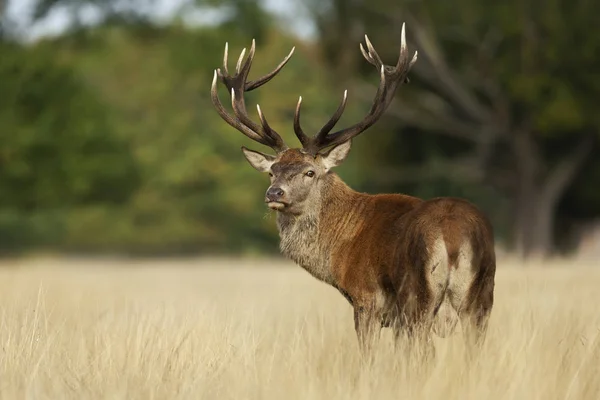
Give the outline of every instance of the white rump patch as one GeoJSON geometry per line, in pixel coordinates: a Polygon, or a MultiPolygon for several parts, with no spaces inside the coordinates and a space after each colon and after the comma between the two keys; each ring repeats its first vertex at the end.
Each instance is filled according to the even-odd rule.
{"type": "Polygon", "coordinates": [[[429,249],[429,258],[427,270],[430,276],[429,278],[430,288],[432,290],[434,297],[434,304],[439,304],[443,295],[448,282],[448,254],[444,239],[441,233],[429,249]]]}
{"type": "Polygon", "coordinates": [[[448,287],[448,294],[450,302],[457,313],[459,313],[467,296],[473,281],[473,271],[471,263],[473,255],[472,248],[469,241],[465,240],[461,245],[459,254],[457,258],[457,265],[452,269],[448,287]]]}

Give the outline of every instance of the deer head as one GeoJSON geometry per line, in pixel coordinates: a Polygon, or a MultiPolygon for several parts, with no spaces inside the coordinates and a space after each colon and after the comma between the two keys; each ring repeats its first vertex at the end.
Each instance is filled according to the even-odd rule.
{"type": "Polygon", "coordinates": [[[331,173],[331,169],[341,164],[350,151],[352,139],[372,126],[382,115],[392,101],[397,86],[401,83],[408,82],[407,75],[417,58],[417,52],[409,59],[405,37],[405,28],[403,23],[399,58],[395,66],[389,66],[384,64],[365,34],[366,50],[360,43],[360,49],[365,59],[377,68],[380,75],[380,82],[370,110],[363,120],[349,127],[333,132],[332,130],[344,112],[347,98],[347,90],[336,111],[317,133],[311,137],[305,134],[300,125],[300,113],[302,101],[301,96],[296,107],[293,125],[295,134],[301,143],[301,148],[288,148],[279,134],[270,127],[258,104],[257,109],[260,123],[253,122],[247,112],[244,99],[244,93],[255,89],[265,84],[278,74],[292,56],[294,48],[272,72],[254,81],[247,82],[247,79],[255,53],[255,41],[253,40],[248,56],[244,62],[245,48],[241,54],[236,65],[235,73],[230,75],[228,69],[228,45],[225,45],[223,70],[219,69],[215,70],[211,91],[211,99],[219,114],[227,123],[241,132],[252,140],[272,148],[277,154],[271,155],[241,147],[242,151],[249,162],[257,171],[270,174],[271,184],[266,192],[265,201],[270,208],[284,213],[301,214],[321,199],[322,189],[331,173]],[[233,115],[229,114],[220,102],[217,91],[217,80],[221,81],[229,91],[232,103],[233,115]]]}

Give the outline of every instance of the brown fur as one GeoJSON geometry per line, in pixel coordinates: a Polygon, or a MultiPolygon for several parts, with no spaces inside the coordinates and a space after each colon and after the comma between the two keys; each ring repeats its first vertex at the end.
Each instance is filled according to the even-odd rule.
{"type": "MultiPolygon", "coordinates": [[[[485,333],[488,318],[492,308],[495,270],[494,238],[491,225],[485,216],[473,205],[465,200],[453,198],[440,198],[425,200],[401,194],[383,194],[371,195],[353,191],[333,172],[327,171],[320,177],[315,189],[315,198],[306,200],[301,213],[279,212],[277,222],[280,233],[282,253],[293,260],[318,279],[338,289],[354,307],[356,330],[363,348],[371,334],[381,326],[392,326],[398,336],[404,332],[412,336],[417,332],[428,334],[438,309],[445,300],[452,306],[462,321],[463,329],[474,332],[467,337],[480,341],[485,333]]],[[[275,176],[272,180],[273,185],[320,161],[297,150],[288,150],[280,154],[272,166],[275,176]]]]}

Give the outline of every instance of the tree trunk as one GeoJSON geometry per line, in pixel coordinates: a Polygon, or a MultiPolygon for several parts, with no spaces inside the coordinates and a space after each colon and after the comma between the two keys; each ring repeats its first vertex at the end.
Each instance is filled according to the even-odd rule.
{"type": "Polygon", "coordinates": [[[518,257],[523,260],[530,258],[543,259],[547,258],[553,254],[554,244],[554,224],[556,211],[560,197],[546,196],[543,185],[529,185],[523,192],[517,193],[517,198],[515,202],[515,218],[514,225],[513,246],[518,257]]]}
{"type": "Polygon", "coordinates": [[[529,256],[540,259],[546,259],[554,253],[554,223],[558,199],[551,198],[542,196],[538,196],[538,200],[532,210],[535,214],[534,215],[532,229],[532,238],[529,256]]]}
{"type": "Polygon", "coordinates": [[[537,198],[536,176],[540,168],[540,163],[537,157],[537,150],[530,132],[526,130],[515,132],[512,136],[511,142],[515,157],[514,174],[516,181],[514,199],[514,218],[513,247],[518,257],[522,259],[528,258],[532,248],[533,228],[536,224],[536,219],[535,205],[537,198]]]}
{"type": "Polygon", "coordinates": [[[515,140],[515,150],[520,160],[516,164],[517,189],[515,193],[515,215],[513,238],[513,246],[518,256],[522,259],[534,257],[541,259],[549,258],[554,252],[554,226],[556,210],[559,202],[575,177],[582,164],[590,153],[593,146],[591,137],[584,137],[570,155],[566,156],[561,162],[547,172],[542,170],[542,164],[536,157],[535,149],[529,135],[524,135],[522,140],[515,140]]]}
{"type": "Polygon", "coordinates": [[[528,182],[520,182],[514,203],[514,219],[513,224],[514,228],[513,235],[513,247],[515,252],[520,259],[524,259],[529,256],[531,249],[532,228],[535,224],[535,214],[532,206],[535,202],[535,198],[533,185],[528,182]]]}

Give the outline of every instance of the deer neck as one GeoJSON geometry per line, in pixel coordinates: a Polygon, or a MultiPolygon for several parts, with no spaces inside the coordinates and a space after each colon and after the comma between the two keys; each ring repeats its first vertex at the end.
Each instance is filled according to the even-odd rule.
{"type": "Polygon", "coordinates": [[[277,223],[280,236],[280,249],[283,255],[291,259],[310,273],[316,278],[327,283],[336,285],[331,271],[330,256],[332,249],[340,245],[346,238],[348,232],[353,232],[354,228],[347,230],[348,224],[352,222],[357,194],[349,187],[334,173],[330,173],[326,178],[321,189],[321,200],[317,206],[301,215],[292,215],[278,212],[277,223]]]}

